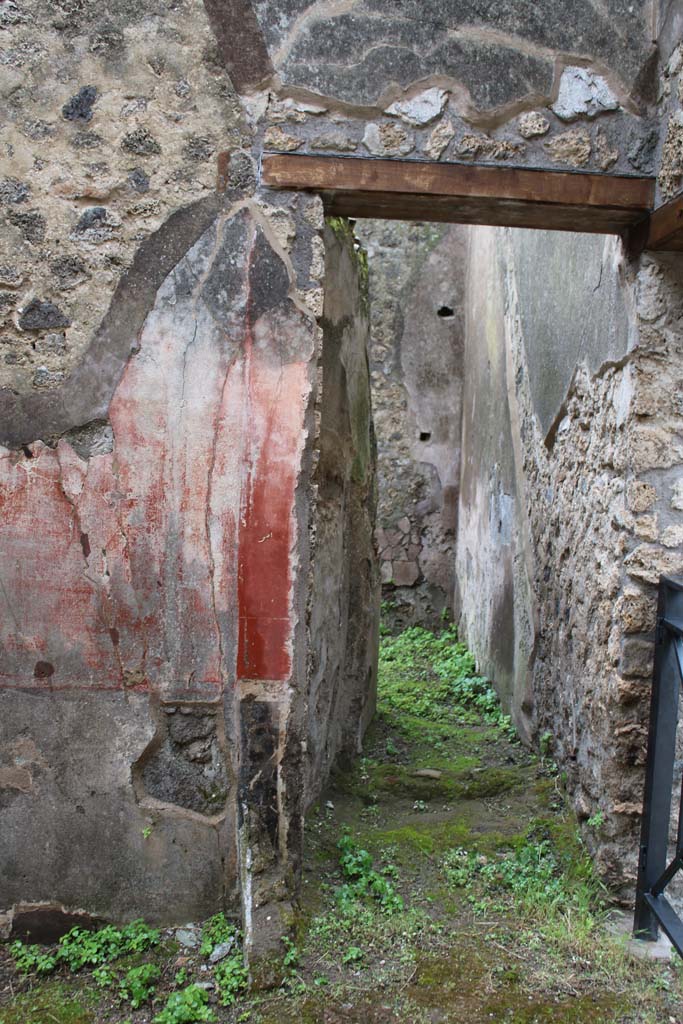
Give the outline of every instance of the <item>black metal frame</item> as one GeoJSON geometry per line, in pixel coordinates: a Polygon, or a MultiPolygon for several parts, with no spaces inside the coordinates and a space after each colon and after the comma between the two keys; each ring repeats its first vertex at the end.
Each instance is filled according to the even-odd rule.
{"type": "Polygon", "coordinates": [[[660,926],[683,958],[683,922],[665,896],[664,889],[683,867],[683,786],[682,782],[675,856],[667,866],[680,688],[683,677],[683,579],[661,576],[659,584],[655,651],[652,686],[647,760],[634,925],[634,936],[645,941],[656,941],[660,926]]]}

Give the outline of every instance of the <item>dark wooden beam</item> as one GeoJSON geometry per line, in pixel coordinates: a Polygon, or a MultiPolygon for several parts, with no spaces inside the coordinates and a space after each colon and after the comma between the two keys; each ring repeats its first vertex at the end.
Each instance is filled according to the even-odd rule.
{"type": "Polygon", "coordinates": [[[680,196],[656,209],[649,217],[647,233],[645,241],[645,249],[655,251],[683,251],[683,196],[680,196]]]}
{"type": "Polygon", "coordinates": [[[262,183],[270,187],[318,192],[322,197],[327,215],[497,225],[598,233],[622,233],[649,215],[654,199],[655,179],[515,168],[356,158],[349,158],[267,153],[262,158],[262,183]]]}

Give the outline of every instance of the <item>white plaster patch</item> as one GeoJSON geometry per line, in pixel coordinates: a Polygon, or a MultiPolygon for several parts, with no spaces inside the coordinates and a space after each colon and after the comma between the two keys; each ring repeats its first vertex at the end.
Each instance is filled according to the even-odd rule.
{"type": "Polygon", "coordinates": [[[676,481],[672,488],[671,507],[676,510],[683,511],[683,479],[676,481]]]}
{"type": "Polygon", "coordinates": [[[570,121],[582,115],[593,117],[603,112],[618,109],[619,103],[604,78],[584,68],[576,67],[567,67],[562,74],[558,97],[551,110],[562,120],[570,121]]]}
{"type": "Polygon", "coordinates": [[[631,375],[627,366],[623,372],[619,381],[613,392],[612,401],[616,414],[616,418],[617,426],[621,426],[627,419],[629,414],[633,392],[633,388],[631,375]]]}
{"type": "Polygon", "coordinates": [[[386,108],[386,113],[400,118],[411,125],[421,126],[429,123],[441,114],[447,101],[447,93],[442,89],[434,87],[424,91],[409,99],[397,101],[386,108]]]}
{"type": "Polygon", "coordinates": [[[240,97],[242,106],[246,112],[249,122],[253,125],[257,124],[264,115],[268,105],[269,99],[269,94],[266,90],[248,95],[244,95],[240,97]]]}

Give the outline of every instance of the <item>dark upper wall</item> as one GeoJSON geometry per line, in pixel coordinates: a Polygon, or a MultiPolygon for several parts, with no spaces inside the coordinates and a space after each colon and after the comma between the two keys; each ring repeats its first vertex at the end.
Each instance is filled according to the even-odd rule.
{"type": "Polygon", "coordinates": [[[586,0],[572,0],[571,11],[559,10],[556,0],[520,3],[507,0],[366,0],[310,4],[303,0],[258,0],[254,5],[273,66],[285,86],[302,88],[355,105],[374,105],[397,84],[404,89],[430,76],[446,77],[469,91],[474,107],[481,111],[504,107],[531,94],[550,94],[554,78],[556,54],[586,58],[616,72],[629,93],[639,94],[641,72],[651,50],[651,21],[648,4],[617,0],[599,6],[586,0]]]}
{"type": "Polygon", "coordinates": [[[502,163],[629,174],[652,173],[653,149],[642,145],[648,133],[647,105],[655,100],[656,52],[651,4],[615,0],[597,5],[589,0],[573,0],[570,17],[559,0],[541,0],[537,3],[417,0],[320,0],[311,4],[278,0],[230,3],[225,0],[205,0],[222,58],[246,104],[256,131],[256,146],[277,151],[502,163]]]}

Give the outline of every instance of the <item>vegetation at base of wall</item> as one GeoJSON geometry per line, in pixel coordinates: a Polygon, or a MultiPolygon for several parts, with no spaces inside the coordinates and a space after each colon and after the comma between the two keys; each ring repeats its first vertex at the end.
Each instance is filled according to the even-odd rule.
{"type": "Polygon", "coordinates": [[[481,720],[511,732],[510,718],[502,713],[499,700],[490,681],[477,674],[475,660],[465,645],[458,641],[456,628],[451,625],[438,634],[419,626],[410,627],[396,636],[384,636],[380,647],[379,670],[383,681],[378,693],[378,707],[380,711],[406,713],[432,721],[475,724],[481,720]]]}
{"type": "Polygon", "coordinates": [[[169,997],[163,1010],[153,1018],[153,1024],[195,1024],[195,1022],[216,1022],[216,1016],[209,1005],[209,997],[207,992],[197,984],[191,984],[180,991],[172,993],[169,997]]]}
{"type": "Polygon", "coordinates": [[[369,898],[377,901],[382,910],[389,914],[398,913],[404,909],[404,903],[387,876],[395,873],[395,869],[386,868],[380,872],[374,868],[372,858],[368,851],[360,847],[353,839],[348,828],[336,844],[340,854],[339,862],[345,882],[336,892],[337,900],[341,907],[350,907],[356,902],[369,898]]]}
{"type": "MultiPolygon", "coordinates": [[[[190,980],[191,968],[182,967],[171,975],[168,962],[177,955],[177,944],[167,938],[164,942],[160,931],[138,921],[119,929],[110,925],[93,931],[75,927],[52,948],[16,941],[9,947],[16,969],[34,989],[46,976],[60,972],[66,978],[78,975],[81,995],[71,1000],[66,999],[67,986],[64,982],[52,989],[55,1005],[36,1020],[36,1024],[52,1019],[68,1024],[92,1020],[88,1007],[95,1001],[93,990],[99,994],[100,1011],[105,999],[110,1009],[106,1019],[122,1020],[118,1011],[128,1013],[155,1006],[154,1024],[184,1024],[218,1020],[210,1003],[206,980],[215,993],[214,1001],[221,1007],[231,1007],[246,991],[248,981],[239,929],[220,912],[203,923],[198,953],[199,960],[209,960],[210,966],[198,964],[198,980],[190,980]],[[82,992],[88,996],[84,1004],[82,992]]],[[[0,1014],[0,1024],[34,1024],[33,1017],[0,1014]]],[[[27,1014],[31,1014],[33,1003],[26,999],[27,1014]]],[[[42,1001],[38,1000],[35,1007],[42,1007],[42,1001]]]]}
{"type": "Polygon", "coordinates": [[[222,912],[193,928],[197,945],[180,949],[172,931],[159,933],[142,925],[73,934],[54,947],[11,945],[22,971],[13,974],[14,997],[0,1006],[0,1024],[342,1024],[431,1024],[434,1019],[472,1024],[683,1024],[683,973],[679,960],[666,964],[638,961],[608,929],[609,896],[598,880],[564,793],[562,779],[548,756],[536,757],[510,738],[508,726],[476,679],[473,662],[450,628],[437,635],[412,630],[381,642],[378,716],[367,737],[363,757],[337,776],[337,783],[309,814],[301,905],[291,934],[282,937],[279,957],[268,963],[269,990],[248,991],[239,930],[222,912]]]}
{"type": "Polygon", "coordinates": [[[120,929],[109,925],[96,931],[91,931],[81,927],[74,927],[60,939],[54,952],[47,953],[41,945],[26,944],[17,939],[11,946],[11,952],[20,973],[50,974],[62,964],[74,973],[86,967],[97,968],[115,961],[129,954],[144,952],[159,942],[161,932],[148,926],[140,919],[120,929]]]}

